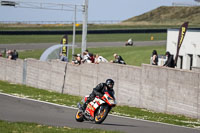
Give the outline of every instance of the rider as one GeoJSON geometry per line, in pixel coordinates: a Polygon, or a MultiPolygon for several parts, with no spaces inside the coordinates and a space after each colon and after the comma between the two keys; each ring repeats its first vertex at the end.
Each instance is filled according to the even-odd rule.
{"type": "Polygon", "coordinates": [[[126,43],[126,47],[127,45],[131,45],[132,46],[133,45],[133,41],[131,37],[126,43]]]}
{"type": "Polygon", "coordinates": [[[114,81],[111,79],[107,79],[105,83],[101,83],[96,86],[93,90],[89,97],[88,97],[86,102],[83,104],[82,108],[83,112],[86,108],[88,104],[89,103],[93,100],[94,100],[96,96],[103,97],[104,93],[105,92],[107,91],[112,93],[108,93],[114,95],[114,89],[113,91],[114,81]]]}

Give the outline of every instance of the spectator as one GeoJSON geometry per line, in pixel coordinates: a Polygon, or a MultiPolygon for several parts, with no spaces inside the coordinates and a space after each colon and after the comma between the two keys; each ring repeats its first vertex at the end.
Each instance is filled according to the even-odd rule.
{"type": "Polygon", "coordinates": [[[82,62],[85,63],[85,62],[88,63],[94,63],[94,57],[92,53],[88,53],[90,52],[86,49],[84,53],[83,51],[83,58],[82,62]]]}
{"type": "Polygon", "coordinates": [[[85,53],[90,57],[92,57],[93,54],[91,52],[90,54],[87,48],[85,51],[85,53]]]}
{"type": "Polygon", "coordinates": [[[158,65],[158,58],[157,51],[155,50],[153,50],[152,55],[152,65],[158,65]]]}
{"type": "Polygon", "coordinates": [[[113,63],[126,64],[122,57],[119,55],[116,54],[116,53],[113,55],[115,59],[113,62],[111,59],[112,64],[113,63]]]}
{"type": "Polygon", "coordinates": [[[62,54],[61,52],[60,54],[60,59],[61,61],[68,62],[68,60],[67,56],[62,54]]]}
{"type": "Polygon", "coordinates": [[[91,52],[90,57],[91,63],[95,63],[95,54],[94,56],[91,52]]]}
{"type": "Polygon", "coordinates": [[[100,56],[97,54],[93,57],[95,57],[95,64],[99,64],[101,62],[108,62],[104,57],[100,56]]]}
{"type": "Polygon", "coordinates": [[[10,50],[9,49],[6,53],[6,57],[11,60],[12,58],[12,51],[10,50]]]}
{"type": "Polygon", "coordinates": [[[15,49],[12,53],[12,60],[16,60],[18,57],[18,53],[15,49]]]}
{"type": "Polygon", "coordinates": [[[61,61],[68,62],[67,51],[67,46],[65,46],[64,43],[61,49],[60,58],[61,61]]]}
{"type": "Polygon", "coordinates": [[[82,63],[86,63],[84,62],[88,63],[92,63],[91,58],[87,52],[83,52],[83,56],[82,63]]]}
{"type": "Polygon", "coordinates": [[[76,64],[80,65],[81,63],[81,61],[82,59],[80,54],[76,54],[78,55],[72,55],[75,56],[75,60],[72,60],[72,64],[76,64]]]}
{"type": "Polygon", "coordinates": [[[167,51],[165,55],[166,55],[167,59],[167,60],[163,66],[174,68],[175,66],[174,67],[174,62],[173,55],[169,54],[171,53],[167,51]]]}

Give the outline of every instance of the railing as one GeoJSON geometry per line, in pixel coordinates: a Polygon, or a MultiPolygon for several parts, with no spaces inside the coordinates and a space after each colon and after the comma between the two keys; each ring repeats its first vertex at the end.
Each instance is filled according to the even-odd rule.
{"type": "Polygon", "coordinates": [[[174,2],[173,1],[172,6],[200,6],[200,3],[194,2],[174,2]]]}

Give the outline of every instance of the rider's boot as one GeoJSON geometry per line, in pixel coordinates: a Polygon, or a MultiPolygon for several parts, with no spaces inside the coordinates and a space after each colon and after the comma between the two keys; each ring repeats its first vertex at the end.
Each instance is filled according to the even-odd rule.
{"type": "Polygon", "coordinates": [[[88,103],[86,102],[82,105],[81,110],[84,112],[86,108],[88,103]]]}

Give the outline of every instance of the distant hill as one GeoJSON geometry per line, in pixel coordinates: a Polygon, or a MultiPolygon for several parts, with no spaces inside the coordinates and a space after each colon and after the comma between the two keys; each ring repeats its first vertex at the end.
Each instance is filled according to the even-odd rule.
{"type": "Polygon", "coordinates": [[[164,25],[179,25],[186,21],[189,21],[190,24],[196,25],[200,25],[200,6],[190,7],[170,6],[172,7],[163,6],[143,14],[129,19],[122,22],[123,23],[128,23],[143,24],[147,24],[152,25],[150,24],[157,25],[157,24],[164,25]]]}

